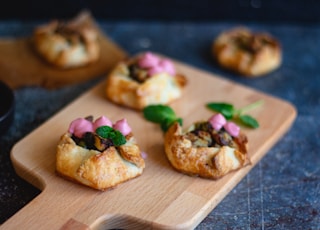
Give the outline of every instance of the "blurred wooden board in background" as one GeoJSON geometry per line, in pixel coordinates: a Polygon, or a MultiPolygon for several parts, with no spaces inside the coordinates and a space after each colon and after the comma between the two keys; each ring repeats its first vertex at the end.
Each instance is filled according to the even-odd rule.
{"type": "MultiPolygon", "coordinates": [[[[92,26],[98,31],[98,36],[101,49],[99,60],[96,62],[83,67],[65,70],[57,68],[47,63],[39,56],[35,52],[32,46],[31,37],[17,38],[12,38],[0,39],[0,79],[14,89],[25,86],[40,86],[52,89],[68,85],[82,82],[106,75],[107,72],[113,68],[115,64],[127,57],[126,52],[114,42],[101,30],[96,22],[88,12],[80,12],[88,15],[83,22],[92,26]]],[[[33,30],[29,32],[32,34],[33,30]]]]}

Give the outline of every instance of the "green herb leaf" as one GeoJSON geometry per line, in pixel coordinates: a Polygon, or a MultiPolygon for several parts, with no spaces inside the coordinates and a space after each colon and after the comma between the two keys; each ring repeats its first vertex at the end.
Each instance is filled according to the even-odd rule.
{"type": "Polygon", "coordinates": [[[257,120],[252,117],[248,115],[240,115],[239,118],[243,124],[244,124],[252,128],[258,128],[259,126],[259,122],[258,124],[257,120]]]}
{"type": "Polygon", "coordinates": [[[210,109],[220,113],[228,120],[233,119],[238,119],[243,124],[249,127],[254,128],[258,128],[259,124],[257,120],[256,120],[252,117],[248,115],[243,114],[250,110],[262,105],[263,101],[261,100],[260,100],[239,109],[235,109],[233,105],[228,103],[208,103],[207,106],[210,109]]]}
{"type": "Polygon", "coordinates": [[[232,119],[234,115],[235,111],[234,106],[230,104],[226,103],[208,103],[207,106],[210,109],[220,113],[228,120],[232,119]]]}
{"type": "Polygon", "coordinates": [[[161,128],[163,132],[166,132],[173,123],[175,121],[171,119],[167,119],[163,120],[160,124],[161,128]]]}
{"type": "Polygon", "coordinates": [[[152,122],[160,124],[161,128],[165,133],[174,122],[178,122],[181,126],[183,122],[182,118],[177,117],[173,109],[170,107],[166,105],[158,104],[160,105],[152,105],[146,106],[143,110],[144,117],[148,120],[152,122]]]}
{"type": "Polygon", "coordinates": [[[234,106],[230,104],[226,103],[208,103],[207,106],[209,109],[219,112],[227,111],[231,114],[233,114],[234,108],[234,106]]]}
{"type": "Polygon", "coordinates": [[[158,123],[162,123],[164,119],[171,118],[173,118],[173,120],[176,116],[174,111],[168,106],[160,104],[161,105],[150,105],[144,108],[143,111],[144,117],[148,120],[152,122],[158,123]]]}
{"type": "Polygon", "coordinates": [[[102,127],[98,127],[95,132],[101,137],[104,138],[109,138],[110,132],[112,132],[114,129],[112,127],[106,126],[100,126],[102,127]]]}
{"type": "Polygon", "coordinates": [[[120,146],[125,144],[126,143],[126,139],[125,137],[120,131],[116,130],[115,133],[115,134],[111,139],[115,146],[120,146]]]}
{"type": "Polygon", "coordinates": [[[246,106],[239,109],[238,109],[237,113],[238,111],[238,114],[242,114],[246,113],[251,110],[260,106],[263,104],[263,100],[258,100],[260,101],[257,101],[246,106]]]}
{"type": "Polygon", "coordinates": [[[162,122],[160,123],[162,131],[166,132],[170,127],[173,123],[178,122],[181,126],[183,125],[183,121],[182,118],[176,118],[174,119],[166,119],[162,122]]]}
{"type": "Polygon", "coordinates": [[[101,137],[106,139],[110,139],[113,143],[115,146],[119,146],[125,144],[126,142],[125,136],[119,131],[112,128],[113,127],[105,126],[101,126],[96,129],[96,133],[101,137]]]}

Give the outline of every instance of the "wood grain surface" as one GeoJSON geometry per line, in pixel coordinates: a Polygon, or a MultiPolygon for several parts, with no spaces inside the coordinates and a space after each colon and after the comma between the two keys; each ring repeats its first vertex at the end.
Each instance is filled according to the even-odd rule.
{"type": "Polygon", "coordinates": [[[182,73],[188,78],[188,84],[182,98],[170,104],[176,113],[183,118],[186,127],[196,120],[206,119],[214,113],[205,107],[206,102],[227,102],[232,103],[237,107],[242,107],[258,100],[264,99],[263,106],[249,113],[260,122],[260,128],[255,130],[243,128],[249,139],[249,152],[252,164],[240,170],[230,174],[216,181],[187,176],[176,171],[171,167],[165,156],[163,145],[163,134],[158,125],[146,121],[140,112],[118,106],[107,101],[104,93],[105,81],[100,83],[71,103],[15,145],[11,153],[11,159],[17,173],[26,180],[41,189],[42,193],[34,199],[2,225],[0,229],[41,229],[45,226],[49,229],[110,229],[115,228],[138,229],[194,229],[234,187],[288,130],[296,116],[296,110],[290,103],[224,79],[176,61],[178,72],[182,73]],[[76,118],[89,115],[99,116],[104,115],[114,121],[126,117],[142,150],[147,153],[145,172],[139,177],[124,183],[111,190],[102,192],[65,180],[55,174],[55,151],[59,138],[67,129],[70,122],[76,118]]]}
{"type": "Polygon", "coordinates": [[[89,12],[80,12],[79,15],[83,14],[84,19],[82,23],[83,24],[89,25],[98,32],[98,39],[100,47],[100,58],[95,62],[86,66],[69,69],[60,69],[49,64],[34,51],[32,40],[32,31],[30,31],[30,36],[18,38],[4,38],[0,39],[0,80],[6,82],[10,87],[14,89],[27,86],[39,86],[51,89],[57,88],[90,80],[104,75],[120,61],[126,58],[127,54],[100,29],[99,26],[89,12]]]}

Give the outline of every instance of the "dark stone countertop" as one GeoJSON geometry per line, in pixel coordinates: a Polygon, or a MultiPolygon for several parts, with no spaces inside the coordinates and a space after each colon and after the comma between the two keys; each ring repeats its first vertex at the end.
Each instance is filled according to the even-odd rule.
{"type": "MultiPolygon", "coordinates": [[[[320,121],[320,25],[245,23],[249,28],[261,31],[268,31],[280,40],[284,53],[282,66],[276,71],[264,77],[253,79],[246,79],[221,69],[212,60],[210,52],[211,42],[221,31],[242,24],[238,22],[203,22],[199,23],[185,22],[162,22],[156,21],[145,23],[140,22],[118,21],[114,22],[100,21],[100,25],[108,35],[130,54],[134,54],[147,50],[158,52],[196,67],[222,76],[231,80],[248,86],[291,102],[298,109],[298,115],[291,129],[266,155],[251,171],[199,225],[196,229],[320,229],[320,121]]],[[[16,104],[14,122],[6,134],[0,137],[0,222],[3,222],[11,216],[41,192],[18,177],[13,170],[9,155],[13,145],[82,93],[97,83],[100,79],[88,82],[65,87],[55,90],[48,90],[37,87],[27,87],[15,90],[16,104]]],[[[28,35],[37,22],[1,21],[0,26],[0,36],[20,37],[28,35]]]]}

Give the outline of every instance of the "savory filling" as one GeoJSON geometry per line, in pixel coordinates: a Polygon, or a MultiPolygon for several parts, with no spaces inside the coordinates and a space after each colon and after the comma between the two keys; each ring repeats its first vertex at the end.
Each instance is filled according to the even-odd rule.
{"type": "Polygon", "coordinates": [[[113,125],[109,119],[103,116],[94,121],[92,116],[89,116],[85,118],[80,118],[75,120],[70,124],[69,131],[73,140],[77,145],[87,149],[96,150],[102,152],[108,148],[112,146],[116,147],[123,145],[127,142],[127,137],[129,140],[132,135],[131,130],[125,119],[119,120],[113,125]]]}
{"type": "Polygon", "coordinates": [[[270,46],[276,46],[276,42],[274,41],[269,37],[265,35],[261,34],[239,34],[233,38],[236,45],[241,49],[250,53],[254,54],[258,52],[264,47],[269,45],[270,46]]]}
{"type": "Polygon", "coordinates": [[[149,77],[148,72],[147,70],[140,67],[139,66],[137,63],[130,63],[128,67],[129,73],[129,77],[138,82],[138,83],[142,83],[146,81],[149,77]]]}
{"type": "Polygon", "coordinates": [[[111,139],[101,137],[95,133],[90,132],[86,132],[81,138],[77,137],[74,135],[71,137],[73,140],[77,145],[87,149],[96,150],[102,152],[108,148],[112,146],[114,146],[114,144],[111,139]]]}
{"type": "Polygon", "coordinates": [[[142,55],[141,55],[131,63],[128,64],[129,76],[130,77],[134,80],[140,83],[144,82],[149,78],[157,74],[164,73],[166,73],[172,76],[176,75],[175,67],[172,61],[166,58],[162,58],[150,52],[147,52],[142,55]]]}
{"type": "Polygon", "coordinates": [[[65,37],[69,44],[72,44],[85,43],[85,38],[82,30],[78,28],[71,26],[65,23],[59,22],[54,32],[61,35],[61,36],[65,37]]]}
{"type": "Polygon", "coordinates": [[[205,121],[203,122],[199,122],[195,123],[193,129],[187,133],[186,134],[186,138],[189,139],[194,147],[216,147],[218,148],[222,146],[228,146],[232,148],[236,148],[238,146],[235,140],[236,138],[237,137],[233,137],[223,128],[217,131],[212,126],[209,121],[205,121]]]}

